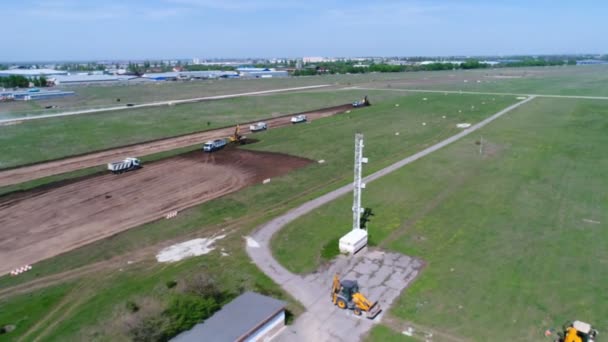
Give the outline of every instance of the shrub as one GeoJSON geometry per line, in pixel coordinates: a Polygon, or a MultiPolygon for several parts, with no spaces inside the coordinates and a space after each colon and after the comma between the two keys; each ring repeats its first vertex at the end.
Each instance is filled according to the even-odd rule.
{"type": "Polygon", "coordinates": [[[139,311],[139,307],[135,302],[131,301],[127,301],[126,303],[126,307],[129,312],[134,313],[139,311]]]}

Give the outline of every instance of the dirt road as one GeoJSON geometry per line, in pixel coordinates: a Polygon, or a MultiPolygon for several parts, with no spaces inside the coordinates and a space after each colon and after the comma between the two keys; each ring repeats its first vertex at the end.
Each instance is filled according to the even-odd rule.
{"type": "Polygon", "coordinates": [[[17,193],[0,199],[0,261],[0,275],[25,264],[31,264],[125,230],[165,216],[169,212],[186,208],[235,191],[254,183],[261,183],[263,179],[280,176],[292,170],[309,164],[310,160],[273,153],[265,153],[233,149],[227,149],[211,154],[198,151],[146,165],[143,169],[118,175],[107,174],[48,189],[17,193]]]}
{"type": "MultiPolygon", "coordinates": [[[[84,155],[57,160],[11,169],[0,171],[0,187],[24,182],[53,175],[69,172],[85,168],[103,165],[109,162],[121,160],[127,157],[139,157],[156,153],[199,144],[209,140],[228,137],[233,133],[234,127],[224,128],[159,140],[102,151],[92,153],[84,155]]],[[[313,120],[333,115],[352,109],[352,105],[347,104],[298,114],[306,114],[309,120],[313,120]]],[[[259,121],[266,121],[270,128],[291,125],[290,119],[292,115],[288,115],[259,121]]],[[[249,123],[243,123],[241,131],[244,135],[249,133],[249,123]]]]}
{"type": "MultiPolygon", "coordinates": [[[[303,204],[259,227],[249,239],[246,250],[250,257],[262,271],[305,306],[308,312],[298,320],[304,320],[307,324],[300,324],[296,321],[295,326],[301,328],[296,331],[291,330],[284,332],[280,338],[284,340],[293,340],[296,335],[300,341],[346,341],[359,340],[373,325],[366,321],[362,321],[352,326],[348,329],[340,329],[339,326],[344,326],[341,316],[335,319],[327,315],[332,305],[317,305],[320,300],[327,297],[320,297],[319,294],[326,290],[313,283],[309,284],[302,281],[301,276],[292,273],[285,268],[273,257],[270,244],[273,235],[289,223],[319,207],[336,199],[352,191],[352,183],[303,204]]],[[[500,111],[455,135],[410,156],[364,178],[363,182],[367,184],[415,161],[446,146],[483,127],[508,112],[534,99],[534,97],[529,97],[500,111]]]]}

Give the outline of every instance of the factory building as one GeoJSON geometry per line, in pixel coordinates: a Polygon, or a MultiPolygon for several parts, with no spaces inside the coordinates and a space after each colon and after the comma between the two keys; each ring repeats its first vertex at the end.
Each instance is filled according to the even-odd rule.
{"type": "Polygon", "coordinates": [[[72,91],[50,90],[40,90],[36,88],[30,90],[10,91],[0,91],[0,101],[22,101],[39,100],[43,100],[74,95],[75,93],[72,91]]]}
{"type": "Polygon", "coordinates": [[[147,73],[141,77],[157,81],[177,80],[198,79],[208,79],[225,78],[229,78],[238,77],[238,73],[233,71],[208,70],[210,71],[180,71],[176,72],[154,73],[147,73]]]}
{"type": "Polygon", "coordinates": [[[226,342],[247,342],[270,341],[285,325],[285,302],[253,292],[246,292],[229,303],[211,317],[202,323],[195,325],[191,330],[181,333],[170,341],[174,342],[195,342],[203,341],[226,342]]]}
{"type": "Polygon", "coordinates": [[[43,76],[47,77],[57,75],[67,75],[69,72],[65,71],[50,69],[12,69],[10,70],[0,70],[0,77],[19,76],[30,78],[43,76]]]}
{"type": "Polygon", "coordinates": [[[76,75],[59,75],[48,78],[50,79],[48,80],[56,85],[71,85],[88,84],[92,84],[114,82],[125,82],[137,78],[136,76],[105,75],[101,74],[78,74],[76,75]]]}
{"type": "Polygon", "coordinates": [[[240,67],[236,69],[242,77],[245,78],[268,78],[287,77],[289,72],[282,70],[278,71],[273,68],[264,68],[244,67],[240,67]]]}

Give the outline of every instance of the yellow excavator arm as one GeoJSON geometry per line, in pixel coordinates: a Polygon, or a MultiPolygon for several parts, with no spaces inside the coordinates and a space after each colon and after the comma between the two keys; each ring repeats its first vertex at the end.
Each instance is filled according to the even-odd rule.
{"type": "Polygon", "coordinates": [[[331,293],[331,299],[334,305],[335,303],[336,305],[337,295],[340,290],[340,282],[338,274],[335,274],[333,278],[333,283],[331,293]]]}
{"type": "Polygon", "coordinates": [[[363,294],[359,293],[355,293],[354,295],[353,293],[353,301],[357,307],[358,307],[364,311],[369,311],[370,309],[375,303],[371,303],[363,294]]]}

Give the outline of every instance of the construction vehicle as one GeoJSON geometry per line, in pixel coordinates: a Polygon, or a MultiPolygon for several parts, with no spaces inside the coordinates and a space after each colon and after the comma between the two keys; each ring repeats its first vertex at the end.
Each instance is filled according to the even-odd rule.
{"type": "Polygon", "coordinates": [[[376,302],[373,303],[366,298],[363,294],[359,292],[359,287],[357,281],[353,280],[346,280],[340,281],[338,274],[334,274],[331,296],[331,299],[334,305],[336,305],[340,308],[353,310],[354,314],[358,316],[362,315],[362,312],[366,312],[367,318],[372,319],[376,317],[381,311],[380,305],[376,302]]]}
{"type": "Polygon", "coordinates": [[[249,126],[251,132],[254,132],[266,130],[268,127],[266,123],[264,122],[259,122],[255,124],[249,126]]]}
{"type": "Polygon", "coordinates": [[[555,342],[594,342],[597,335],[598,335],[598,331],[589,324],[584,322],[579,321],[575,321],[564,324],[563,329],[563,333],[558,333],[559,337],[555,342]]]}
{"type": "Polygon", "coordinates": [[[237,124],[234,132],[228,139],[230,143],[232,143],[245,144],[246,140],[246,137],[241,135],[240,132],[240,125],[237,124]]]}
{"type": "Polygon", "coordinates": [[[359,107],[369,106],[371,105],[369,101],[367,96],[365,96],[362,100],[353,102],[352,105],[352,106],[356,108],[359,107]]]}
{"type": "Polygon", "coordinates": [[[226,139],[215,139],[217,140],[208,141],[204,144],[202,148],[204,152],[213,152],[220,149],[224,148],[227,144],[227,143],[226,139]]]}
{"type": "Polygon", "coordinates": [[[293,124],[302,123],[307,121],[307,119],[306,115],[298,115],[291,118],[291,123],[293,124]]]}
{"type": "Polygon", "coordinates": [[[117,174],[137,169],[142,168],[141,161],[137,158],[129,157],[119,162],[112,162],[107,164],[107,169],[113,173],[113,174],[117,174]]]}

